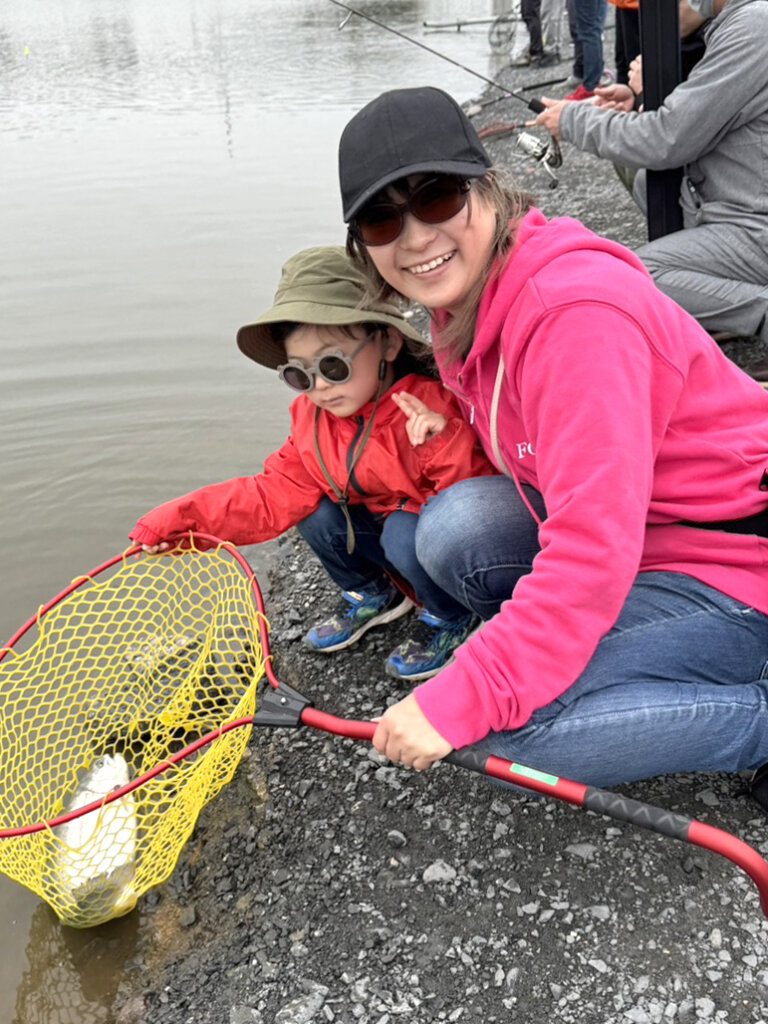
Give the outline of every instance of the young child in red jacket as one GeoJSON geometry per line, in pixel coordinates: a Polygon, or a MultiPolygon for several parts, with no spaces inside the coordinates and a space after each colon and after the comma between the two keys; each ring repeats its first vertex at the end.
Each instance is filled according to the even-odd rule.
{"type": "Polygon", "coordinates": [[[244,354],[272,370],[299,395],[291,406],[292,429],[284,445],[266,459],[263,473],[208,486],[160,506],[140,518],[130,537],[151,552],[166,549],[172,535],[197,529],[241,545],[263,542],[296,525],[342,593],[341,609],[308,631],[305,640],[314,650],[329,653],[352,645],[370,628],[393,621],[408,612],[413,604],[391,580],[402,576],[422,605],[419,634],[395,649],[385,663],[388,675],[418,681],[438,673],[477,623],[472,613],[436,584],[417,560],[414,539],[420,508],[438,491],[463,479],[497,472],[478,446],[474,432],[461,415],[455,398],[431,373],[428,347],[395,304],[365,301],[364,280],[341,247],[319,247],[302,251],[286,262],[273,307],[254,323],[241,328],[236,339],[244,354]]]}

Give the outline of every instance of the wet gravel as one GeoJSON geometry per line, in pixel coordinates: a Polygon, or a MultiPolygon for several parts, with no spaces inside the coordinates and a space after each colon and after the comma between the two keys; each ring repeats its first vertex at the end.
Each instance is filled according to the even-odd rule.
{"type": "MultiPolygon", "coordinates": [[[[693,1024],[704,1021],[752,1024],[768,1022],[768,928],[753,883],[725,858],[546,799],[523,796],[446,765],[418,775],[384,762],[369,745],[301,729],[259,731],[234,780],[204,812],[171,880],[142,900],[138,942],[113,1004],[115,1024],[383,1024],[461,1021],[590,1024],[693,1024]]],[[[324,657],[302,649],[303,630],[335,603],[334,589],[293,533],[281,539],[267,597],[277,677],[304,692],[318,707],[350,717],[370,718],[400,696],[382,670],[387,653],[413,629],[413,617],[369,634],[357,648],[324,657]]],[[[566,148],[557,191],[508,138],[488,142],[492,155],[536,191],[545,213],[574,215],[599,232],[633,246],[645,241],[644,222],[609,165],[566,148]]],[[[724,774],[656,779],[622,788],[628,795],[729,830],[768,855],[768,816],[736,792],[741,780],[724,774]]],[[[510,101],[485,108],[475,123],[519,119],[520,107],[510,101]]],[[[532,79],[520,70],[501,77],[516,88],[532,79]]]]}

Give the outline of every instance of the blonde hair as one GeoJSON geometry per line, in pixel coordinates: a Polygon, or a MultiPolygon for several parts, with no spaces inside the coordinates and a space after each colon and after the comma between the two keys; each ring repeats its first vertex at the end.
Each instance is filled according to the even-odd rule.
{"type": "MultiPolygon", "coordinates": [[[[498,274],[514,242],[518,222],[533,204],[533,196],[506,181],[503,170],[491,167],[483,176],[472,181],[468,200],[471,217],[471,204],[473,196],[496,212],[496,227],[487,262],[459,309],[445,327],[441,329],[436,347],[449,363],[464,358],[472,346],[481,297],[493,274],[498,274]]],[[[391,302],[395,297],[405,298],[384,280],[376,268],[365,246],[356,239],[350,230],[347,237],[347,253],[365,275],[366,285],[363,303],[391,302]]]]}

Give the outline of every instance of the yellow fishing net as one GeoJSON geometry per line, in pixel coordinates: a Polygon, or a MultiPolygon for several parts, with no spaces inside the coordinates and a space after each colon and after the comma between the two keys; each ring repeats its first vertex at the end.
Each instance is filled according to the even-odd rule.
{"type": "MultiPolygon", "coordinates": [[[[193,550],[160,556],[120,559],[115,566],[77,586],[67,597],[39,617],[32,639],[7,651],[0,665],[0,830],[16,829],[48,821],[97,800],[148,771],[225,723],[254,715],[256,686],[264,671],[264,655],[259,641],[257,601],[243,567],[226,548],[193,550]]],[[[250,726],[231,729],[126,795],[70,822],[27,835],[0,839],[0,870],[47,901],[66,925],[90,927],[129,911],[146,891],[167,879],[203,807],[231,779],[250,736],[250,726]]]]}

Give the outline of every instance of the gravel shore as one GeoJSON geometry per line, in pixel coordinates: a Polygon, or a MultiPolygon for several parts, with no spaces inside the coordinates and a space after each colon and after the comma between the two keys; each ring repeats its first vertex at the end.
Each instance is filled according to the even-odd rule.
{"type": "MultiPolygon", "coordinates": [[[[549,800],[516,794],[446,764],[421,775],[383,761],[369,745],[300,729],[257,732],[233,783],[205,810],[171,880],[141,901],[137,948],[112,1007],[115,1024],[428,1024],[435,1021],[589,1024],[693,1024],[699,1022],[768,1023],[768,927],[751,880],[722,857],[549,800]]],[[[349,717],[370,718],[402,695],[383,674],[383,659],[414,625],[411,617],[368,635],[358,646],[330,657],[309,653],[300,644],[305,627],[336,601],[333,588],[295,535],[282,537],[269,583],[267,605],[277,677],[311,697],[317,707],[349,717]]],[[[507,138],[487,143],[494,158],[535,191],[547,215],[567,214],[632,247],[645,240],[644,223],[610,166],[566,147],[557,190],[507,138]]],[[[723,774],[658,779],[622,788],[627,795],[727,829],[768,855],[768,817],[736,791],[741,780],[723,774]]],[[[475,123],[520,119],[520,105],[507,101],[483,109],[475,123]]],[[[530,81],[532,73],[518,70],[499,76],[515,88],[530,81]]]]}

